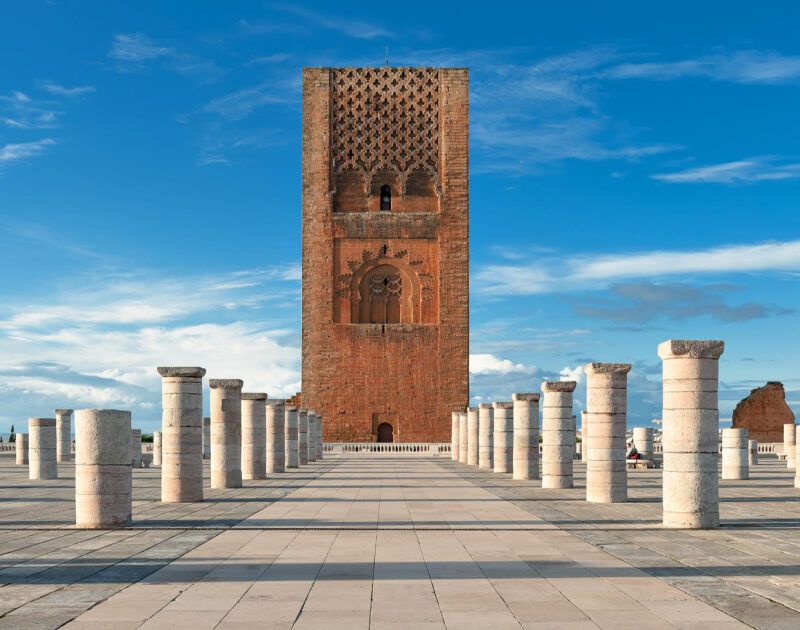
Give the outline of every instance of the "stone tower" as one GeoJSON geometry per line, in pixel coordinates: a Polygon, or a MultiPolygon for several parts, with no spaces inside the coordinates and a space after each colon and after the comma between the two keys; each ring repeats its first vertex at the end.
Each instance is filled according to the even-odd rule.
{"type": "Polygon", "coordinates": [[[468,252],[468,77],[467,69],[378,67],[372,68],[305,68],[303,78],[302,279],[302,404],[325,416],[325,441],[449,441],[451,412],[468,404],[469,261],[468,252]]]}

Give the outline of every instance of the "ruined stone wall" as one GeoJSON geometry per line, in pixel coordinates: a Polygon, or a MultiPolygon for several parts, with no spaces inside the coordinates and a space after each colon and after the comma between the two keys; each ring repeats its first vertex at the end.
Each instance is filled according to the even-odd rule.
{"type": "Polygon", "coordinates": [[[749,395],[737,404],[732,416],[732,427],[748,429],[750,438],[762,442],[784,442],[783,424],[794,424],[795,417],[785,400],[785,391],[782,383],[773,381],[762,387],[753,389],[749,395]]]}
{"type": "Polygon", "coordinates": [[[468,78],[466,69],[351,68],[343,69],[314,68],[304,70],[303,171],[303,318],[302,405],[325,415],[325,441],[375,441],[379,423],[392,424],[394,441],[448,441],[450,433],[450,412],[468,405],[468,78]],[[387,288],[396,310],[379,323],[369,305],[376,280],[370,274],[383,269],[396,270],[396,284],[387,288]],[[380,211],[379,191],[388,186],[392,190],[391,211],[380,211]]]}

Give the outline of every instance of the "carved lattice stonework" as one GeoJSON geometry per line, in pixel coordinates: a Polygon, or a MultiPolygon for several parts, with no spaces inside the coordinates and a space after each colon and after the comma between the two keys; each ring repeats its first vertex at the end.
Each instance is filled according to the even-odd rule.
{"type": "Polygon", "coordinates": [[[439,85],[437,69],[428,68],[403,68],[377,67],[373,68],[338,68],[332,70],[332,154],[335,178],[345,169],[353,169],[363,177],[365,192],[369,189],[376,172],[391,168],[397,173],[401,193],[405,194],[407,177],[416,170],[423,170],[429,173],[438,194],[439,188],[439,85]]]}

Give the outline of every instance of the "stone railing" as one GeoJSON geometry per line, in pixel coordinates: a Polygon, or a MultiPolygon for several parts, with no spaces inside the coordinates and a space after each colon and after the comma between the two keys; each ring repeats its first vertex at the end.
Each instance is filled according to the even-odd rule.
{"type": "Polygon", "coordinates": [[[449,454],[451,449],[451,443],[324,443],[322,452],[332,454],[357,453],[371,454],[377,453],[433,455],[442,455],[449,454]]]}

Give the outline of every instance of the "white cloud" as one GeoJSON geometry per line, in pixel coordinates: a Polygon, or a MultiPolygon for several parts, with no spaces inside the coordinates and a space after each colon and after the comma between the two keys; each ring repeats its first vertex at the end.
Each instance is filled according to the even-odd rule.
{"type": "Polygon", "coordinates": [[[39,156],[49,147],[56,144],[56,141],[50,138],[46,138],[38,141],[18,143],[13,143],[0,146],[0,168],[5,164],[24,160],[30,158],[39,156]]]}
{"type": "Polygon", "coordinates": [[[295,100],[287,96],[285,89],[278,86],[273,82],[266,82],[251,87],[245,88],[224,96],[213,99],[202,108],[203,112],[215,114],[232,121],[238,121],[248,116],[256,109],[265,105],[278,104],[286,104],[295,100]]]}
{"type": "Polygon", "coordinates": [[[508,374],[514,372],[531,374],[537,371],[536,366],[527,366],[522,363],[514,363],[508,359],[504,359],[491,354],[471,354],[469,358],[469,370],[471,374],[478,374],[482,375],[495,374],[508,374]]]}
{"type": "Polygon", "coordinates": [[[79,86],[68,88],[54,83],[50,81],[45,81],[42,85],[43,89],[51,93],[59,96],[74,97],[94,92],[97,90],[92,86],[79,86]]]}
{"type": "Polygon", "coordinates": [[[115,36],[111,51],[108,54],[109,57],[125,62],[141,62],[156,59],[160,57],[174,55],[173,49],[156,44],[150,37],[142,33],[133,33],[131,34],[119,34],[115,36]]]}
{"type": "Polygon", "coordinates": [[[372,23],[350,17],[341,17],[328,15],[289,5],[275,7],[281,10],[293,14],[321,27],[338,32],[350,37],[369,40],[381,37],[392,37],[391,33],[385,29],[372,23]]]}
{"type": "Polygon", "coordinates": [[[518,295],[561,292],[579,289],[600,289],[617,280],[636,278],[661,278],[679,275],[763,272],[800,272],[800,240],[780,242],[769,242],[747,245],[731,245],[696,251],[674,251],[665,250],[637,253],[595,256],[578,256],[546,259],[525,265],[488,265],[480,269],[474,276],[476,289],[481,293],[493,295],[518,295]]]}
{"type": "Polygon", "coordinates": [[[190,54],[179,51],[172,47],[159,44],[144,33],[116,34],[108,57],[117,61],[117,69],[123,72],[134,71],[140,71],[153,67],[158,67],[184,75],[196,77],[202,82],[209,82],[218,78],[223,71],[212,61],[190,54]]]}
{"type": "Polygon", "coordinates": [[[747,183],[762,181],[793,179],[800,178],[800,163],[774,163],[774,159],[769,157],[754,157],[747,159],[695,168],[673,173],[663,173],[651,175],[653,179],[674,183],[722,183],[726,184],[747,183]]]}
{"type": "Polygon", "coordinates": [[[53,108],[53,103],[42,101],[35,99],[20,91],[15,91],[7,96],[0,96],[0,120],[5,126],[17,129],[33,129],[52,128],[56,126],[56,120],[60,112],[53,108]]]}

